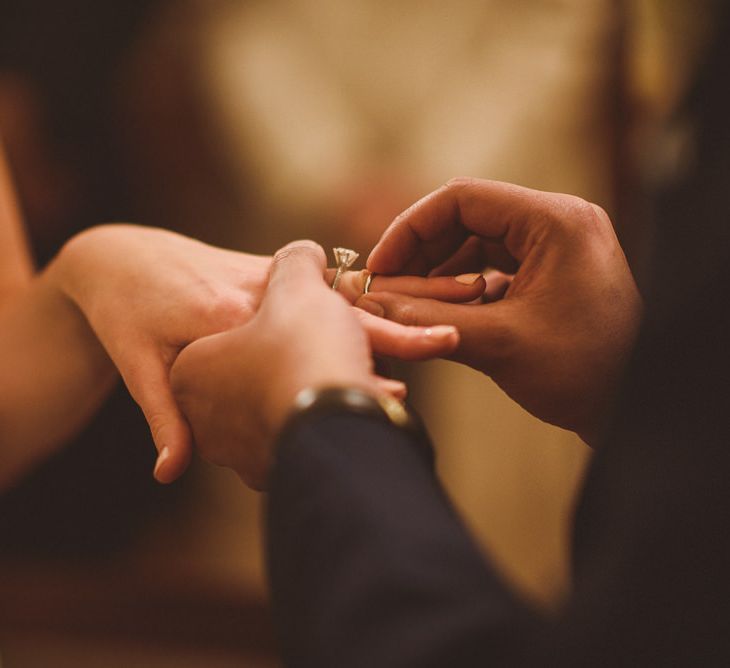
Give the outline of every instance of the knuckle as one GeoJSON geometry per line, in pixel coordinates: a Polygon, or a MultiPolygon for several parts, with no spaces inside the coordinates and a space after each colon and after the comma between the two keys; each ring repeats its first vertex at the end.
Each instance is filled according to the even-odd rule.
{"type": "Polygon", "coordinates": [[[596,217],[596,210],[592,204],[586,200],[576,196],[566,196],[564,207],[564,211],[568,220],[577,224],[583,224],[587,221],[592,220],[596,217]]]}
{"type": "Polygon", "coordinates": [[[245,300],[241,294],[229,292],[222,292],[215,295],[205,307],[206,312],[205,317],[214,324],[215,329],[228,329],[246,322],[253,316],[251,305],[245,300]]]}
{"type": "Polygon", "coordinates": [[[569,195],[560,195],[553,203],[546,217],[546,221],[553,232],[565,235],[569,238],[581,239],[589,229],[602,219],[602,215],[609,219],[606,213],[599,207],[580,197],[569,195]]]}
{"type": "Polygon", "coordinates": [[[478,180],[474,177],[466,176],[456,176],[458,177],[453,177],[447,180],[444,187],[453,188],[457,188],[466,186],[474,184],[478,180]]]}
{"type": "Polygon", "coordinates": [[[479,183],[479,179],[474,177],[460,176],[450,178],[443,186],[444,190],[458,191],[475,186],[479,183]]]}
{"type": "Polygon", "coordinates": [[[589,204],[592,208],[596,216],[603,221],[610,221],[610,217],[605,209],[599,205],[594,203],[589,204]]]}

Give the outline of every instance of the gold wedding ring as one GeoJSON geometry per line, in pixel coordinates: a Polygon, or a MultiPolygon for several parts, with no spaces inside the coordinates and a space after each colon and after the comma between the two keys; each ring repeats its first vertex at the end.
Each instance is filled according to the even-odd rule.
{"type": "Polygon", "coordinates": [[[375,275],[374,273],[368,270],[364,270],[365,274],[365,278],[363,286],[363,295],[367,295],[369,293],[372,281],[375,275]]]}

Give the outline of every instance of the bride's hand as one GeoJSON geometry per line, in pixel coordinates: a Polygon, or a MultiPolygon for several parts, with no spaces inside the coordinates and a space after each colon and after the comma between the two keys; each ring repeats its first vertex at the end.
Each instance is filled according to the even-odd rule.
{"type": "MultiPolygon", "coordinates": [[[[186,470],[191,454],[191,432],[170,391],[169,372],[180,351],[193,341],[243,325],[256,314],[268,281],[271,258],[216,248],[168,231],[132,225],[117,224],[95,227],[69,240],[48,271],[63,292],[82,312],[119,371],[130,392],[145,414],[159,455],[154,475],[161,482],[172,482],[186,470]]],[[[356,312],[379,354],[408,359],[423,359],[447,353],[451,350],[436,330],[433,336],[422,336],[418,331],[375,317],[356,308],[356,312]]],[[[468,285],[450,278],[426,279],[418,277],[378,277],[372,281],[372,291],[385,290],[415,296],[427,296],[461,302],[480,295],[484,287],[480,278],[470,276],[468,285]]],[[[350,272],[342,279],[341,292],[353,302],[362,291],[362,272],[350,272]]]]}
{"type": "Polygon", "coordinates": [[[196,341],[182,352],[171,371],[175,393],[194,430],[196,443],[202,456],[211,462],[233,468],[247,484],[257,489],[265,489],[274,440],[298,392],[305,388],[336,386],[357,387],[373,395],[386,394],[402,396],[404,388],[398,383],[375,376],[371,354],[390,354],[398,341],[407,341],[410,348],[422,356],[446,354],[458,346],[458,335],[454,327],[407,327],[372,317],[359,318],[359,312],[328,287],[329,279],[323,280],[325,257],[321,248],[312,242],[298,241],[280,250],[275,257],[265,298],[258,313],[248,325],[196,341]],[[384,323],[389,329],[371,331],[384,323]]]}
{"type": "Polygon", "coordinates": [[[183,473],[189,462],[192,441],[189,427],[177,407],[170,390],[169,371],[180,350],[197,339],[244,324],[257,312],[267,281],[271,258],[219,249],[165,230],[119,224],[99,226],[82,233],[68,242],[50,268],[63,292],[79,307],[118,369],[132,396],[141,407],[149,424],[158,454],[155,476],[160,482],[171,482],[183,473]]]}

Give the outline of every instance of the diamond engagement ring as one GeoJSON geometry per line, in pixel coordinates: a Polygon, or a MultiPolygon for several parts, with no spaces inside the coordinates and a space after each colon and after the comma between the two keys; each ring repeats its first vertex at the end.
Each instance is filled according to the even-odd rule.
{"type": "Polygon", "coordinates": [[[359,253],[349,249],[340,247],[335,247],[333,251],[336,263],[336,273],[332,285],[332,289],[337,289],[341,280],[342,274],[352,266],[359,256],[359,253]]]}

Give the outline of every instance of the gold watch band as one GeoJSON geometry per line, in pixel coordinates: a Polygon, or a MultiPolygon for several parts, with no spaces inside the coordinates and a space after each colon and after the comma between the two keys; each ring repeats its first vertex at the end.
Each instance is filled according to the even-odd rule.
{"type": "Polygon", "coordinates": [[[419,435],[423,433],[423,426],[419,418],[400,401],[388,395],[376,396],[356,387],[336,387],[307,388],[299,392],[295,400],[282,432],[286,430],[294,423],[309,415],[348,412],[377,418],[385,421],[396,427],[419,435]]]}

